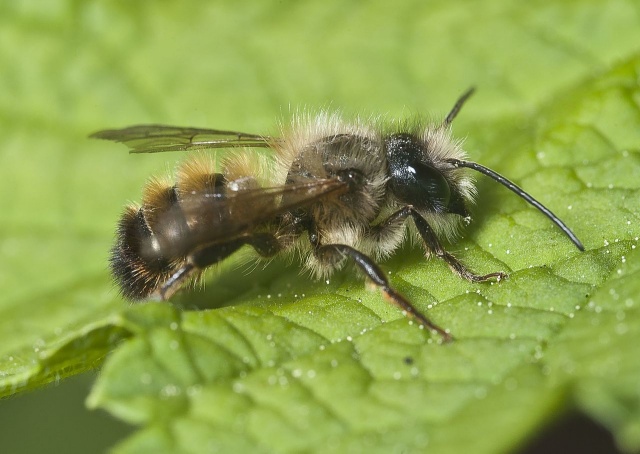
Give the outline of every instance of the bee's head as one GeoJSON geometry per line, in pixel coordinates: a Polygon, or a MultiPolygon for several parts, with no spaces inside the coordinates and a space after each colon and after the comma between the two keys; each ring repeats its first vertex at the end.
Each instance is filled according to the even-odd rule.
{"type": "Polygon", "coordinates": [[[437,214],[455,214],[465,217],[469,216],[467,206],[473,199],[473,186],[470,179],[450,164],[442,159],[444,154],[451,154],[442,147],[452,149],[458,153],[462,153],[456,143],[452,143],[446,131],[430,130],[421,137],[415,134],[405,132],[390,134],[384,139],[389,171],[389,180],[388,187],[399,202],[411,205],[423,212],[437,214]]]}
{"type": "MultiPolygon", "coordinates": [[[[467,206],[474,200],[475,187],[470,177],[461,171],[465,168],[469,168],[487,176],[506,187],[540,211],[561,229],[580,250],[584,250],[584,246],[573,232],[551,211],[518,186],[500,174],[480,164],[466,160],[460,143],[451,138],[449,127],[463,105],[473,92],[473,87],[460,97],[441,125],[423,129],[417,132],[399,132],[390,134],[383,138],[389,169],[389,188],[399,202],[412,205],[428,216],[433,214],[439,219],[441,214],[456,214],[465,218],[469,216],[467,206]]],[[[440,225],[448,225],[444,221],[440,225]]]]}

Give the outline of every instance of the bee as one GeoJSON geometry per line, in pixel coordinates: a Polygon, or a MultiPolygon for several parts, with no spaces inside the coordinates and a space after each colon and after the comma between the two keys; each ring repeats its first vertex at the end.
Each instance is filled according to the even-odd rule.
{"type": "Polygon", "coordinates": [[[507,178],[480,164],[468,160],[460,142],[451,136],[451,124],[472,92],[471,88],[459,98],[441,124],[425,124],[417,121],[390,125],[360,120],[350,123],[326,112],[314,118],[298,117],[288,131],[277,137],[222,130],[177,127],[152,124],[96,132],[90,137],[124,143],[134,153],[147,153],[242,147],[243,152],[227,155],[218,173],[211,162],[194,155],[179,167],[175,185],[154,178],[144,188],[141,205],[130,205],[124,211],[117,226],[115,243],[110,254],[110,268],[123,297],[132,300],[155,299],[166,300],[187,282],[198,278],[204,269],[225,259],[244,246],[252,247],[259,257],[268,258],[286,251],[299,254],[304,267],[317,278],[326,278],[350,260],[379,288],[386,299],[422,325],[436,332],[447,342],[453,338],[449,332],[432,322],[394,288],[376,262],[391,255],[408,236],[422,244],[426,255],[439,257],[460,277],[473,282],[504,279],[507,275],[501,271],[476,275],[443,247],[442,240],[454,241],[464,223],[470,220],[469,208],[476,196],[476,188],[468,169],[484,174],[509,189],[539,210],[563,231],[580,251],[585,249],[574,233],[551,211],[507,178]],[[273,152],[271,173],[262,181],[259,176],[269,163],[259,159],[253,148],[265,148],[273,152]]]}

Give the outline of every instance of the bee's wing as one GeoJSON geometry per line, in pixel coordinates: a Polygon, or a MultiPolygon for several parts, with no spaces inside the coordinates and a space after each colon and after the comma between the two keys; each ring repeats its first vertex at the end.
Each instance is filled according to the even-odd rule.
{"type": "Polygon", "coordinates": [[[348,184],[336,178],[318,179],[306,183],[292,184],[279,187],[247,189],[236,191],[228,191],[221,193],[199,193],[186,195],[178,205],[181,215],[188,219],[197,219],[202,228],[198,229],[201,236],[199,241],[210,243],[225,242],[239,235],[252,232],[254,228],[274,220],[279,215],[291,210],[307,206],[328,196],[334,196],[342,194],[348,191],[348,184]]]}
{"type": "Polygon", "coordinates": [[[131,153],[150,153],[172,151],[184,151],[200,149],[246,147],[270,147],[279,140],[277,138],[234,131],[171,126],[151,124],[149,125],[136,125],[121,129],[102,130],[90,135],[90,137],[122,143],[129,147],[131,153]]]}

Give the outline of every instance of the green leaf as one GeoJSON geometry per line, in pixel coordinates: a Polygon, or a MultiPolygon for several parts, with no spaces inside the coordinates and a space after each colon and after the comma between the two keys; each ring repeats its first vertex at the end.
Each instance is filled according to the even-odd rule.
{"type": "Polygon", "coordinates": [[[244,452],[357,451],[502,452],[514,450],[561,413],[576,408],[610,428],[622,450],[640,450],[640,364],[633,350],[640,340],[639,280],[640,192],[640,26],[634,1],[512,4],[485,0],[478,2],[370,2],[198,3],[16,3],[0,7],[1,121],[0,193],[4,194],[1,219],[0,396],[9,396],[97,366],[103,370],[87,402],[141,428],[115,449],[120,452],[244,452]],[[558,214],[583,241],[588,251],[581,253],[542,215],[496,183],[479,177],[477,208],[463,239],[447,248],[477,272],[508,271],[510,278],[497,284],[470,284],[453,275],[443,263],[408,245],[383,264],[394,286],[437,323],[450,329],[457,341],[446,345],[408,320],[348,270],[326,282],[311,282],[283,260],[246,275],[235,270],[238,260],[223,264],[202,290],[185,292],[176,300],[180,307],[160,303],[127,307],[110,284],[106,263],[112,232],[122,204],[138,197],[146,176],[164,172],[180,155],[128,156],[120,146],[87,141],[86,136],[97,129],[155,122],[273,133],[278,117],[292,117],[282,106],[335,107],[349,113],[386,112],[391,118],[419,111],[441,119],[461,92],[472,84],[479,89],[453,125],[472,158],[508,176],[558,214]]]}

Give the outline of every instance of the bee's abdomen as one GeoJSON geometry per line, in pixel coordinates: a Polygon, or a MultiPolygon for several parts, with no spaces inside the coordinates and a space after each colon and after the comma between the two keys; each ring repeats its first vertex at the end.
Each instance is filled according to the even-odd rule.
{"type": "Polygon", "coordinates": [[[133,300],[140,300],[149,297],[154,290],[172,274],[171,258],[164,257],[160,251],[154,254],[150,254],[150,245],[157,241],[145,218],[144,209],[131,206],[126,208],[119,222],[116,232],[116,241],[111,251],[110,264],[112,274],[124,297],[133,300]]]}
{"type": "Polygon", "coordinates": [[[160,287],[184,264],[187,257],[207,233],[207,224],[198,221],[207,211],[207,201],[219,199],[218,195],[224,190],[226,180],[221,174],[215,173],[211,162],[200,160],[190,160],[184,162],[178,170],[177,181],[175,185],[161,179],[153,179],[148,182],[143,191],[142,206],[127,206],[117,226],[115,243],[111,250],[110,263],[112,274],[124,297],[131,300],[139,300],[148,298],[160,287]]]}

